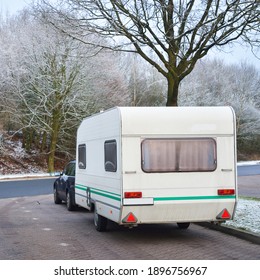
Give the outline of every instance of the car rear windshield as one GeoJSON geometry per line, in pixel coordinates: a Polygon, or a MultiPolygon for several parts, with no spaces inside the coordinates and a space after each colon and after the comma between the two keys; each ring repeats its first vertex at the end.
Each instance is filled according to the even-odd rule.
{"type": "Polygon", "coordinates": [[[147,139],[143,140],[141,145],[142,155],[142,168],[144,172],[192,172],[200,172],[213,171],[217,168],[216,149],[216,141],[212,138],[195,138],[189,139],[147,139]]]}

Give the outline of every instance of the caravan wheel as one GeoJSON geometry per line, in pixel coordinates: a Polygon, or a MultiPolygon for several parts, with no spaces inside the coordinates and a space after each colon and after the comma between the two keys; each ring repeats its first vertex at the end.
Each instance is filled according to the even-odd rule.
{"type": "Polygon", "coordinates": [[[102,216],[97,213],[96,207],[95,206],[94,215],[94,224],[97,231],[101,232],[106,231],[107,225],[107,218],[106,218],[102,216]]]}
{"type": "Polygon", "coordinates": [[[190,225],[190,223],[188,222],[184,222],[186,223],[177,223],[178,227],[181,229],[187,229],[190,225]]]}

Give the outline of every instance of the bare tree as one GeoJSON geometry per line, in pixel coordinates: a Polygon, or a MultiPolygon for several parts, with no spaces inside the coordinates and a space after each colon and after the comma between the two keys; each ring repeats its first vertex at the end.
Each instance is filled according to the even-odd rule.
{"type": "Polygon", "coordinates": [[[147,62],[142,59],[141,57],[136,54],[121,53],[121,67],[124,74],[125,78],[124,78],[128,85],[128,89],[130,94],[130,100],[129,105],[134,106],[163,106],[165,103],[166,85],[166,81],[164,77],[160,75],[158,71],[147,62]]]}
{"type": "Polygon", "coordinates": [[[51,23],[73,37],[83,41],[92,33],[95,32],[107,39],[94,42],[97,47],[136,52],[140,55],[154,67],[168,80],[167,106],[177,106],[180,82],[193,70],[198,60],[206,56],[211,48],[216,47],[220,48],[225,45],[234,42],[240,38],[251,44],[259,44],[259,0],[210,0],[206,1],[186,0],[177,1],[171,0],[81,0],[57,0],[54,7],[49,0],[38,0],[35,9],[42,12],[51,23]]]}
{"type": "Polygon", "coordinates": [[[180,96],[179,103],[184,106],[232,106],[236,112],[237,130],[238,150],[240,158],[246,159],[248,158],[243,156],[255,153],[259,156],[260,146],[260,110],[259,106],[260,102],[260,78],[259,71],[253,66],[246,63],[231,65],[226,65],[222,60],[215,60],[209,61],[205,60],[204,62],[198,63],[193,72],[183,82],[180,88],[180,96]]]}
{"type": "Polygon", "coordinates": [[[95,50],[73,39],[30,16],[26,11],[15,18],[10,19],[5,23],[0,22],[0,44],[1,48],[0,59],[1,64],[0,75],[0,116],[6,124],[9,118],[14,130],[22,131],[24,148],[29,152],[36,147],[42,153],[48,155],[48,167],[51,173],[54,169],[54,161],[58,153],[63,155],[75,156],[75,146],[76,130],[81,120],[88,115],[115,105],[124,105],[128,98],[127,84],[119,68],[119,56],[108,51],[96,54],[95,50]]]}
{"type": "Polygon", "coordinates": [[[19,22],[24,24],[23,28],[19,27],[20,34],[16,33],[13,44],[20,54],[20,57],[16,57],[17,61],[11,59],[12,62],[20,66],[8,68],[13,72],[9,77],[13,87],[6,92],[6,96],[3,101],[6,105],[5,110],[11,113],[17,120],[23,133],[23,144],[27,151],[31,151],[33,143],[48,154],[48,168],[50,172],[54,172],[54,160],[58,142],[62,129],[66,124],[67,119],[75,119],[68,105],[72,98],[71,97],[78,88],[79,78],[79,72],[82,66],[77,46],[80,43],[72,42],[74,40],[41,25],[29,17],[25,20],[19,22]]]}

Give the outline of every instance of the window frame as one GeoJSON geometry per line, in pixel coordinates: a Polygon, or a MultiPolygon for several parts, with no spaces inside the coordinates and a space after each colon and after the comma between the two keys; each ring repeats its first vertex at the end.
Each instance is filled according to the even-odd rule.
{"type": "Polygon", "coordinates": [[[148,173],[187,173],[196,172],[194,173],[203,172],[214,172],[217,168],[217,143],[215,139],[211,137],[198,137],[194,138],[146,138],[142,140],[141,145],[141,167],[143,172],[148,173]],[[184,170],[180,169],[180,160],[181,156],[179,153],[178,158],[179,161],[177,163],[177,159],[175,163],[177,167],[178,165],[178,169],[162,170],[159,169],[157,170],[153,168],[146,168],[145,165],[144,146],[147,140],[148,141],[157,141],[155,140],[162,141],[175,141],[181,143],[181,141],[185,142],[186,141],[193,141],[191,140],[198,141],[203,141],[207,140],[212,143],[213,143],[213,151],[213,159],[212,168],[202,169],[204,168],[198,168],[192,167],[194,168],[186,169],[184,170]]]}
{"type": "Polygon", "coordinates": [[[113,173],[117,172],[117,143],[116,139],[111,139],[113,140],[106,140],[104,143],[104,168],[106,172],[113,172],[113,173]],[[115,150],[113,147],[113,150],[108,150],[108,145],[112,145],[110,144],[115,144],[115,150]],[[114,152],[113,151],[114,149],[115,153],[115,154],[111,156],[112,155],[108,153],[114,152]]]}
{"type": "Polygon", "coordinates": [[[77,164],[79,169],[86,169],[87,167],[87,162],[86,157],[87,159],[86,152],[86,144],[79,144],[78,147],[78,160],[77,164]],[[83,155],[81,150],[82,149],[84,149],[84,154],[83,155]],[[83,156],[83,157],[82,159],[82,154],[83,156]],[[79,164],[82,163],[82,165],[79,164]]]}

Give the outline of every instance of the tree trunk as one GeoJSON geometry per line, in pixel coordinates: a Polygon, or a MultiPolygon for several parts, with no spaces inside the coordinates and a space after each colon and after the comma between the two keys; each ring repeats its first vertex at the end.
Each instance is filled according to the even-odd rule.
{"type": "Polygon", "coordinates": [[[23,141],[22,146],[26,151],[27,152],[31,152],[32,145],[34,136],[34,132],[32,128],[25,128],[27,129],[23,129],[23,141]]]}
{"type": "Polygon", "coordinates": [[[54,172],[54,166],[56,147],[58,139],[60,124],[60,114],[58,110],[57,111],[53,113],[52,126],[52,130],[50,146],[49,154],[48,159],[48,172],[54,172]]]}
{"type": "Polygon", "coordinates": [[[45,151],[47,144],[47,135],[46,131],[44,131],[42,137],[41,147],[40,148],[41,152],[45,151]]]}
{"type": "Polygon", "coordinates": [[[178,99],[179,85],[180,83],[178,79],[174,77],[171,73],[169,73],[167,78],[168,86],[168,90],[167,101],[166,106],[178,106],[178,99]]]}

